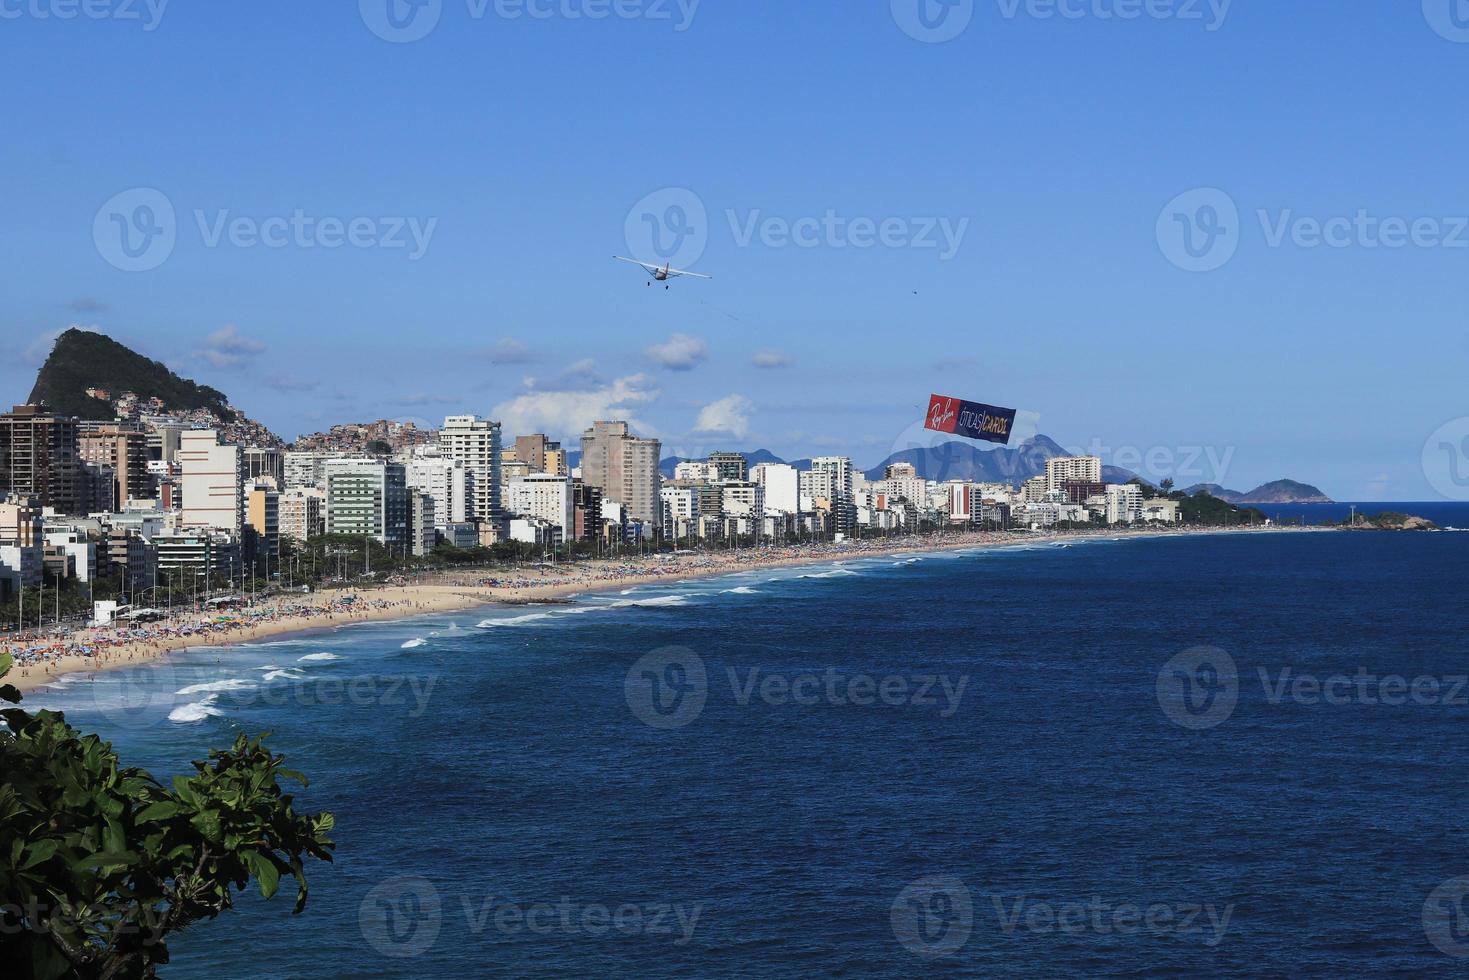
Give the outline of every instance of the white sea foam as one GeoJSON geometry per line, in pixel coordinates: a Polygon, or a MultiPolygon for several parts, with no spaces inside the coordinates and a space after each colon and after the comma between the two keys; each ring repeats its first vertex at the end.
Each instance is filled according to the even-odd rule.
{"type": "Polygon", "coordinates": [[[416,638],[406,641],[401,645],[401,649],[412,649],[424,646],[427,642],[427,640],[423,638],[416,638]]]}
{"type": "Polygon", "coordinates": [[[239,678],[228,679],[191,685],[174,692],[179,696],[186,696],[195,694],[244,690],[253,690],[256,686],[255,682],[239,678]]]}
{"type": "Polygon", "coordinates": [[[299,680],[305,677],[304,673],[297,669],[279,669],[268,672],[264,675],[263,680],[270,681],[283,679],[290,680],[299,680]]]}
{"type": "Polygon", "coordinates": [[[747,586],[740,586],[723,590],[723,594],[736,594],[743,595],[758,594],[758,590],[747,586]]]}
{"type": "Polygon", "coordinates": [[[209,717],[223,716],[223,712],[213,706],[217,695],[212,694],[200,701],[177,707],[172,710],[168,716],[169,720],[176,723],[196,723],[204,720],[209,717]]]}
{"type": "Polygon", "coordinates": [[[677,594],[653,597],[645,599],[623,600],[611,604],[613,607],[624,608],[630,607],[647,608],[673,607],[686,605],[689,597],[686,595],[677,594]]]}
{"type": "Polygon", "coordinates": [[[488,628],[512,626],[520,626],[550,618],[550,613],[533,613],[502,619],[485,619],[478,624],[478,628],[488,628]]]}
{"type": "Polygon", "coordinates": [[[321,652],[303,656],[298,660],[301,662],[324,661],[332,661],[342,659],[338,655],[327,652],[321,652]]]}

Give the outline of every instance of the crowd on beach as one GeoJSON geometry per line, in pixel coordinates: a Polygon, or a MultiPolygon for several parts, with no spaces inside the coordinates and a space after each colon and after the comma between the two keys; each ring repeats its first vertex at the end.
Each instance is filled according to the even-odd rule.
{"type": "Polygon", "coordinates": [[[242,609],[212,612],[187,611],[160,622],[120,622],[61,634],[35,630],[0,635],[0,651],[11,655],[16,677],[27,679],[35,668],[48,675],[64,660],[83,659],[91,670],[150,658],[164,651],[190,646],[235,642],[280,628],[301,629],[338,622],[378,618],[393,611],[408,612],[415,604],[408,599],[369,597],[361,593],[348,593],[315,602],[267,599],[242,609]]]}

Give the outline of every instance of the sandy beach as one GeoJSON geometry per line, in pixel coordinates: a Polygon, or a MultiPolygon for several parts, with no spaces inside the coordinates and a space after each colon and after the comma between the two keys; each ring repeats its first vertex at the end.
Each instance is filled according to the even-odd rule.
{"type": "Polygon", "coordinates": [[[522,604],[569,598],[574,595],[682,579],[720,576],[742,571],[897,554],[1063,542],[1099,537],[1132,539],[1222,533],[1302,532],[1300,528],[1220,529],[1152,529],[1135,531],[998,533],[983,532],[711,552],[582,561],[549,566],[461,569],[408,583],[357,589],[325,589],[314,593],[276,595],[239,610],[224,612],[176,612],[171,619],[147,624],[90,628],[63,635],[24,633],[0,637],[0,651],[10,652],[16,663],[6,680],[25,692],[55,681],[63,675],[135,665],[190,647],[221,646],[354,623],[396,619],[504,604],[522,604]]]}

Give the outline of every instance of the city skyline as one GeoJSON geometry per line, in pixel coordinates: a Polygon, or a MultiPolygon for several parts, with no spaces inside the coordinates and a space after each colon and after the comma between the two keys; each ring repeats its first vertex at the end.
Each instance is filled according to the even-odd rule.
{"type": "Polygon", "coordinates": [[[768,449],[787,459],[841,451],[870,466],[902,440],[934,390],[1019,408],[1066,448],[1212,453],[1228,467],[1184,479],[1245,488],[1286,476],[1315,484],[1340,500],[1441,500],[1421,458],[1439,428],[1461,418],[1455,369],[1469,349],[1459,318],[1466,195],[1440,161],[1458,158],[1465,136],[1423,120],[1452,117],[1452,87],[1436,83],[1469,60],[1469,44],[1418,4],[1332,13],[1200,3],[1197,17],[1099,17],[1097,3],[1046,17],[1035,4],[960,4],[968,17],[943,44],[885,6],[851,19],[841,50],[820,48],[833,11],[802,6],[779,17],[696,4],[630,18],[516,17],[443,3],[437,27],[418,40],[389,37],[358,9],[293,11],[285,24],[230,11],[165,8],[158,22],[18,15],[0,76],[15,88],[44,75],[56,98],[98,108],[73,125],[31,101],[14,106],[16,130],[30,134],[0,154],[16,198],[0,260],[27,271],[1,299],[0,384],[22,402],[49,338],[74,323],[103,331],[211,386],[285,437],[378,417],[435,419],[458,410],[567,438],[596,417],[629,418],[681,456],[719,448],[768,449]],[[171,241],[156,266],[135,271],[105,238],[112,220],[155,200],[173,212],[171,241]],[[222,39],[279,74],[283,85],[241,93],[207,80],[222,39]],[[717,278],[652,290],[612,255],[652,251],[717,278]],[[1261,58],[1301,83],[1289,101],[1236,67],[1261,58]],[[130,98],[100,109],[91,76],[131,79],[130,98]],[[743,72],[738,52],[759,49],[772,69],[743,72]],[[53,78],[46,65],[83,59],[93,70],[53,78]],[[294,93],[321,82],[331,98],[302,105],[294,93]],[[626,73],[645,58],[665,66],[656,80],[626,73]],[[162,115],[178,138],[141,139],[162,115]],[[364,245],[331,244],[361,219],[364,245]],[[545,114],[554,109],[567,136],[545,138],[545,114]],[[1381,62],[1402,70],[1362,74],[1357,67],[1381,62]]]}

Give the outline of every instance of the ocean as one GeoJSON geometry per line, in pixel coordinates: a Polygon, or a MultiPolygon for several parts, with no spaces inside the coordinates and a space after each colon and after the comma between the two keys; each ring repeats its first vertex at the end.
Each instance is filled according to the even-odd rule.
{"type": "Polygon", "coordinates": [[[1360,518],[1384,512],[1397,512],[1425,518],[1444,528],[1469,529],[1469,503],[1461,502],[1438,501],[1433,502],[1337,502],[1322,504],[1267,504],[1249,505],[1264,512],[1268,517],[1281,523],[1315,525],[1325,522],[1341,522],[1349,519],[1354,510],[1360,518]]]}
{"type": "Polygon", "coordinates": [[[1311,534],[1110,539],[767,570],[586,597],[573,603],[359,625],[240,647],[189,651],[161,664],[71,682],[28,699],[112,739],[125,760],[167,777],[240,732],[262,733],[313,779],[299,805],[336,813],[337,862],[310,867],[310,907],[292,918],[288,886],[270,903],[245,893],[235,912],[176,937],[165,978],[564,976],[695,977],[983,975],[1462,975],[1468,962],[1469,816],[1463,769],[1469,742],[1468,534],[1311,534]]]}

